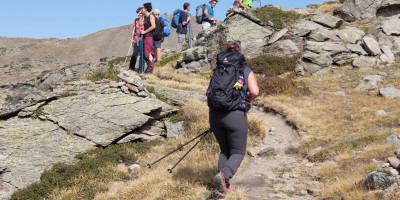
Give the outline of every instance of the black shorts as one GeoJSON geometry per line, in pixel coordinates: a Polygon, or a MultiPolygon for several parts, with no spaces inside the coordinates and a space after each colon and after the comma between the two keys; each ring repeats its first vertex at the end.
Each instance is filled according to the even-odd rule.
{"type": "Polygon", "coordinates": [[[161,40],[157,41],[153,41],[153,44],[154,48],[161,48],[161,44],[163,43],[164,39],[163,37],[161,40]]]}

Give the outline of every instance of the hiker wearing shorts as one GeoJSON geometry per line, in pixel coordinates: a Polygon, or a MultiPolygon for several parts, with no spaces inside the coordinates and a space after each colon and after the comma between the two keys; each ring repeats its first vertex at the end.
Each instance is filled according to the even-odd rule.
{"type": "MultiPolygon", "coordinates": [[[[259,88],[254,74],[250,68],[246,64],[245,58],[243,54],[234,54],[241,56],[238,58],[243,60],[241,65],[244,66],[243,71],[243,77],[241,91],[248,94],[245,100],[245,105],[244,109],[241,105],[232,108],[238,108],[227,111],[214,108],[209,104],[210,109],[209,112],[209,121],[211,129],[220,147],[220,154],[218,162],[218,174],[214,176],[214,180],[221,192],[225,192],[236,188],[229,182],[237,171],[243,159],[246,152],[246,147],[248,131],[248,125],[247,112],[250,107],[251,103],[259,94],[259,88]]],[[[228,42],[226,52],[241,52],[241,45],[239,41],[228,42]]],[[[207,96],[212,93],[211,88],[215,87],[210,82],[210,86],[207,92],[207,96]]],[[[217,60],[220,58],[217,55],[217,60]]],[[[224,63],[227,59],[225,57],[224,63]]]]}
{"type": "MultiPolygon", "coordinates": [[[[153,44],[154,50],[153,48],[154,53],[153,53],[155,56],[155,62],[159,61],[160,59],[161,61],[161,46],[164,41],[164,37],[162,37],[162,39],[157,41],[155,40],[154,39],[153,44]]],[[[160,18],[159,13],[160,15],[160,10],[158,9],[154,9],[154,11],[152,12],[155,17],[156,21],[159,23],[161,19],[160,18]]],[[[162,25],[164,26],[163,23],[162,25]]]]}
{"type": "Polygon", "coordinates": [[[252,8],[252,4],[253,0],[242,0],[241,5],[242,7],[251,9],[252,8]]]}
{"type": "Polygon", "coordinates": [[[190,3],[185,2],[183,6],[183,10],[180,15],[180,23],[178,27],[177,26],[178,41],[176,45],[176,53],[177,53],[181,52],[183,44],[186,40],[186,35],[188,31],[188,22],[189,24],[191,19],[189,15],[190,7],[190,3]]]}
{"type": "Polygon", "coordinates": [[[204,16],[202,22],[202,26],[203,30],[206,29],[207,29],[215,25],[216,25],[216,20],[214,18],[214,11],[213,9],[216,5],[218,1],[216,0],[210,0],[209,3],[209,5],[205,5],[204,10],[204,16]]]}
{"type": "Polygon", "coordinates": [[[139,53],[140,49],[139,48],[139,43],[141,39],[141,31],[144,30],[144,26],[142,25],[140,25],[140,21],[143,21],[144,19],[143,15],[142,14],[143,7],[139,7],[136,11],[137,15],[138,13],[138,18],[135,19],[133,23],[132,40],[131,42],[133,46],[133,52],[129,65],[129,70],[135,70],[135,67],[139,53]]]}
{"type": "Polygon", "coordinates": [[[153,72],[154,68],[154,62],[152,52],[153,54],[153,37],[152,33],[155,28],[156,28],[155,19],[154,15],[151,14],[152,8],[152,7],[151,3],[146,3],[142,5],[144,6],[143,13],[144,17],[144,21],[142,25],[144,26],[144,30],[141,31],[141,34],[144,35],[144,58],[147,64],[147,69],[146,67],[145,73],[149,74],[153,72]]]}

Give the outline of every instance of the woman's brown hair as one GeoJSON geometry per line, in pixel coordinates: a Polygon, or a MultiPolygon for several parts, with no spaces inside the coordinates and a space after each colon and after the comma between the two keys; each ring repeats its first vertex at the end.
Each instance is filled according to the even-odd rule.
{"type": "Polygon", "coordinates": [[[241,43],[242,42],[238,41],[234,40],[236,41],[229,41],[227,44],[226,51],[231,52],[240,52],[241,50],[241,43]]]}

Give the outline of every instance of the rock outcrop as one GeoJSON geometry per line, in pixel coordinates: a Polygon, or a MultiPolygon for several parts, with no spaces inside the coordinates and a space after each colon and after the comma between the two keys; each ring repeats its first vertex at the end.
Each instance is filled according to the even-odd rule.
{"type": "Polygon", "coordinates": [[[343,2],[343,6],[339,8],[334,11],[334,15],[340,16],[343,20],[350,22],[363,19],[370,18],[375,18],[379,16],[385,17],[389,17],[394,16],[400,14],[400,0],[347,0],[343,2]]]}

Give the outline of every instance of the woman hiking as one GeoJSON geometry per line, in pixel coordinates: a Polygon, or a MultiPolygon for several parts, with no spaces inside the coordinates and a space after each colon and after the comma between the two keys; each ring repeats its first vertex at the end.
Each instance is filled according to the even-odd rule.
{"type": "Polygon", "coordinates": [[[241,49],[240,41],[231,41],[227,43],[226,52],[222,52],[217,55],[217,65],[207,91],[207,101],[209,108],[209,121],[211,129],[219,145],[221,151],[218,162],[218,172],[213,178],[218,187],[218,191],[225,192],[236,188],[229,182],[237,171],[243,159],[246,152],[246,148],[248,129],[247,111],[250,109],[251,102],[259,95],[259,88],[254,74],[250,68],[246,65],[246,61],[244,55],[240,53],[241,49]]]}
{"type": "Polygon", "coordinates": [[[156,27],[155,19],[154,15],[151,14],[152,8],[152,4],[150,3],[146,3],[142,5],[144,6],[144,8],[142,12],[144,16],[144,20],[143,22],[142,20],[140,25],[144,25],[144,30],[141,31],[141,34],[144,35],[144,58],[147,64],[147,69],[146,67],[145,73],[150,74],[153,72],[154,68],[154,62],[152,53],[153,51],[153,31],[156,27]]]}

